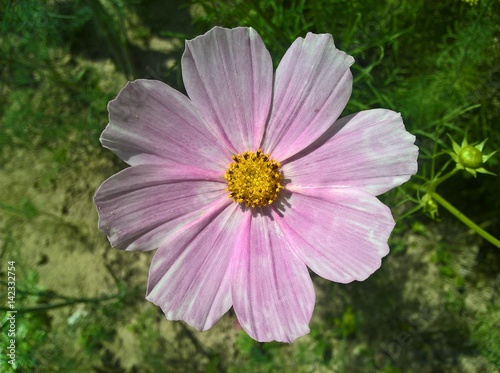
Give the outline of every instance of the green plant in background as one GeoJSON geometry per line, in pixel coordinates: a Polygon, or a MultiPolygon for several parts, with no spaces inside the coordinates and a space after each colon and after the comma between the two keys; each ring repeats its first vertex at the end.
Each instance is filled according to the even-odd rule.
{"type": "MultiPolygon", "coordinates": [[[[12,368],[26,371],[35,369],[39,363],[38,359],[34,356],[33,351],[37,350],[44,345],[51,330],[51,319],[47,312],[43,311],[42,312],[30,313],[23,317],[16,313],[15,315],[16,321],[15,326],[16,336],[14,338],[3,332],[0,336],[0,346],[2,350],[0,357],[0,370],[3,372],[9,372],[12,368]],[[11,340],[15,340],[16,363],[13,367],[9,362],[10,358],[6,353],[11,340]]],[[[19,308],[29,304],[36,303],[42,300],[40,296],[32,293],[28,293],[18,290],[15,302],[19,308]]],[[[24,276],[24,284],[30,289],[38,289],[38,274],[33,271],[29,271],[24,276]]],[[[9,323],[7,312],[1,319],[2,331],[9,330],[9,323]]],[[[6,284],[2,282],[1,286],[6,288],[6,284]]],[[[3,290],[1,294],[7,294],[3,290]]],[[[2,308],[2,311],[7,310],[2,308]]]]}
{"type": "MultiPolygon", "coordinates": [[[[430,284],[426,291],[444,299],[448,328],[430,328],[417,334],[411,345],[400,345],[400,357],[392,356],[379,365],[376,358],[380,342],[394,337],[391,328],[406,324],[397,307],[391,308],[391,302],[401,302],[401,312],[416,306],[395,291],[387,295],[382,290],[388,271],[377,276],[369,284],[337,289],[343,303],[327,317],[318,316],[312,325],[311,338],[289,346],[257,343],[240,333],[233,356],[210,348],[182,329],[168,337],[156,329],[160,319],[150,310],[137,311],[136,300],[142,301],[142,292],[125,295],[117,282],[114,299],[92,298],[86,304],[75,297],[66,297],[55,289],[44,289],[34,270],[26,273],[19,282],[18,306],[30,308],[18,322],[18,363],[26,371],[78,371],[78,367],[97,367],[111,371],[122,370],[109,349],[117,337],[118,324],[123,322],[138,340],[143,362],[138,371],[154,371],[185,366],[216,371],[283,371],[283,366],[300,371],[392,371],[464,371],[463,366],[445,354],[463,359],[482,358],[476,371],[500,369],[498,284],[499,254],[484,242],[467,267],[461,261],[480,242],[468,236],[465,228],[456,228],[449,217],[457,218],[493,245],[498,246],[500,205],[498,177],[481,173],[499,174],[499,158],[492,155],[500,146],[498,87],[500,52],[495,41],[500,30],[499,1],[368,0],[364,1],[326,0],[205,0],[177,3],[173,18],[186,13],[195,26],[173,27],[158,18],[166,2],[150,0],[104,0],[74,1],[0,0],[3,13],[0,26],[0,172],[13,159],[10,155],[24,151],[49,154],[51,162],[41,163],[45,175],[30,188],[54,189],[77,163],[103,157],[97,139],[106,121],[106,105],[127,79],[180,77],[178,64],[167,68],[149,62],[144,71],[137,66],[151,51],[152,41],[182,39],[193,37],[215,26],[253,26],[263,38],[276,64],[292,41],[308,32],[333,34],[337,47],[354,56],[355,91],[344,114],[382,106],[401,112],[408,130],[418,136],[421,153],[419,176],[411,184],[385,196],[392,204],[399,224],[392,246],[397,248],[387,260],[393,263],[409,261],[408,250],[424,238],[435,243],[425,249],[431,252],[428,267],[437,271],[436,284],[430,284]],[[54,328],[54,317],[61,314],[75,322],[67,328],[76,343],[71,349],[60,349],[59,329],[54,328]],[[381,298],[378,309],[367,301],[354,304],[354,292],[360,288],[381,298]],[[437,237],[460,233],[468,246],[454,247],[437,237]],[[369,319],[384,313],[384,307],[395,310],[390,317],[377,323],[378,329],[371,329],[369,319]],[[442,351],[446,341],[455,340],[452,350],[442,351]],[[128,324],[121,316],[141,315],[128,324]],[[184,358],[178,351],[197,351],[184,358]],[[457,142],[448,138],[469,139],[457,142]]],[[[19,226],[34,225],[33,231],[44,231],[40,221],[69,228],[77,241],[97,232],[25,195],[10,200],[0,196],[2,257],[17,250],[2,243],[23,239],[16,233],[19,226]]],[[[415,267],[405,281],[413,284],[415,276],[426,268],[415,267]]],[[[80,165],[79,178],[99,178],[103,175],[88,175],[80,165]]],[[[9,372],[4,355],[0,356],[0,370],[9,372]]],[[[177,88],[182,89],[182,82],[177,78],[177,88]]],[[[422,291],[422,303],[429,301],[422,291]]]]}
{"type": "MultiPolygon", "coordinates": [[[[123,300],[126,294],[124,293],[114,296],[95,298],[77,298],[64,296],[52,291],[44,290],[39,284],[39,277],[37,272],[32,270],[17,275],[15,298],[15,336],[9,336],[4,332],[0,337],[0,345],[5,351],[11,340],[15,340],[16,350],[15,365],[10,364],[7,354],[0,355],[0,368],[7,373],[13,368],[17,371],[35,371],[40,368],[47,372],[66,359],[62,351],[65,340],[52,336],[52,318],[47,311],[81,304],[89,305],[85,312],[78,311],[69,318],[68,326],[77,325],[77,329],[73,331],[68,327],[69,338],[74,339],[78,336],[82,346],[89,355],[94,357],[104,342],[112,340],[114,331],[114,324],[111,320],[116,321],[119,313],[123,310],[123,300]]],[[[8,322],[7,315],[1,321],[3,331],[8,322]]],[[[10,307],[0,307],[0,312],[11,311],[10,307]]],[[[72,363],[68,360],[66,369],[70,369],[72,363]]],[[[17,261],[17,265],[19,268],[23,261],[17,261]]],[[[6,288],[6,284],[2,282],[1,287],[6,288]]]]}
{"type": "Polygon", "coordinates": [[[466,136],[464,138],[460,147],[450,136],[453,148],[453,150],[446,151],[445,154],[449,154],[455,166],[451,171],[445,173],[450,163],[449,161],[444,164],[443,168],[429,179],[425,180],[423,184],[419,186],[413,184],[415,190],[426,193],[422,196],[420,205],[415,209],[422,208],[433,220],[438,214],[438,204],[446,209],[454,216],[475,232],[498,248],[500,248],[500,241],[472,221],[438,193],[435,189],[441,184],[449,179],[458,172],[463,170],[476,177],[478,173],[496,175],[483,168],[484,164],[497,152],[495,151],[487,155],[483,154],[483,150],[486,140],[475,146],[469,145],[466,136]]]}
{"type": "Polygon", "coordinates": [[[288,42],[305,31],[333,33],[337,44],[363,62],[353,65],[355,76],[355,91],[346,110],[350,112],[375,106],[388,107],[402,112],[407,126],[416,133],[430,140],[419,145],[424,159],[431,161],[424,163],[418,178],[424,182],[421,186],[412,185],[423,194],[416,206],[407,213],[406,217],[422,209],[434,219],[438,203],[474,231],[500,249],[500,241],[467,217],[436,191],[437,187],[462,168],[472,173],[488,173],[482,166],[495,152],[485,156],[482,152],[485,141],[473,148],[482,153],[474,153],[481,159],[477,166],[467,166],[472,153],[465,138],[460,150],[453,141],[457,167],[448,174],[441,176],[448,164],[436,160],[446,148],[443,138],[452,131],[462,132],[467,129],[459,126],[461,120],[470,119],[469,127],[487,126],[485,116],[498,115],[498,103],[493,101],[492,92],[483,92],[491,82],[496,66],[494,56],[500,54],[486,45],[493,36],[496,28],[493,20],[499,16],[493,12],[499,6],[494,2],[483,2],[480,9],[467,9],[451,3],[437,5],[434,11],[455,23],[455,29],[447,28],[444,35],[446,42],[425,35],[446,25],[435,27],[433,18],[422,19],[418,12],[432,7],[424,1],[350,2],[337,2],[328,6],[322,2],[294,1],[290,2],[258,1],[246,2],[238,1],[224,2],[200,1],[206,13],[203,22],[212,23],[216,19],[225,25],[232,26],[235,19],[261,30],[262,37],[275,47],[275,54],[282,55],[284,40],[288,42]],[[295,21],[286,23],[294,28],[280,28],[281,32],[275,30],[285,19],[295,21]],[[421,58],[409,58],[405,55],[419,53],[421,58]],[[404,41],[415,39],[404,48],[404,41]],[[331,31],[336,27],[340,28],[340,32],[331,31]],[[483,22],[489,16],[492,22],[483,22]],[[389,33],[381,31],[387,27],[389,33]],[[368,92],[369,98],[363,97],[368,92]]]}

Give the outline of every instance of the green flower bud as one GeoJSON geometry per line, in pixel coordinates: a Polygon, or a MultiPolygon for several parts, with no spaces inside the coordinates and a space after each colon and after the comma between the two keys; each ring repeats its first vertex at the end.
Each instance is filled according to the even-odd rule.
{"type": "Polygon", "coordinates": [[[438,209],[438,205],[431,196],[427,193],[422,197],[421,202],[424,212],[428,214],[433,220],[438,214],[439,216],[438,209]]]}
{"type": "Polygon", "coordinates": [[[450,135],[448,135],[452,143],[452,152],[451,150],[447,152],[456,164],[456,168],[467,172],[476,177],[478,173],[496,175],[482,167],[496,152],[496,150],[488,155],[483,154],[483,149],[486,142],[486,139],[479,144],[475,145],[469,145],[466,134],[461,145],[458,145],[450,135]]]}
{"type": "Polygon", "coordinates": [[[459,153],[459,160],[462,165],[467,168],[476,169],[480,168],[483,163],[483,155],[481,151],[473,146],[469,145],[462,148],[459,153]]]}

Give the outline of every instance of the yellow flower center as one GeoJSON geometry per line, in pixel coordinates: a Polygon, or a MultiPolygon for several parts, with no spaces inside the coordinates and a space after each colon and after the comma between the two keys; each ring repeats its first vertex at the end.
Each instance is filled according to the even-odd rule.
{"type": "Polygon", "coordinates": [[[234,162],[230,164],[224,176],[228,184],[226,190],[230,193],[230,197],[237,203],[242,203],[249,207],[258,207],[272,204],[277,198],[280,190],[285,189],[281,183],[283,178],[280,168],[280,163],[270,158],[269,154],[264,154],[259,148],[257,152],[249,151],[236,155],[231,156],[234,162]]]}

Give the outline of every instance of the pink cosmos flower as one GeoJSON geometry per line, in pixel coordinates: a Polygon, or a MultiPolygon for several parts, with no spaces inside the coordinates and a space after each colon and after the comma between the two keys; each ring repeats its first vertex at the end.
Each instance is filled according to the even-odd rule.
{"type": "Polygon", "coordinates": [[[129,82],[109,105],[109,123],[101,137],[102,144],[131,166],[106,180],[96,192],[95,199],[99,215],[99,227],[108,237],[113,246],[128,251],[143,251],[157,248],[150,269],[146,299],[161,307],[169,320],[183,320],[199,330],[209,329],[232,307],[243,329],[257,341],[292,341],[308,332],[316,296],[308,269],[329,280],[342,283],[364,280],[381,266],[381,258],[389,253],[387,241],[394,225],[390,209],[374,197],[407,181],[417,171],[415,138],[405,130],[400,114],[384,109],[368,110],[337,120],[351,95],[353,58],[335,47],[331,34],[310,34],[293,42],[273,76],[272,60],[258,34],[251,28],[227,29],[216,27],[205,34],[187,42],[182,61],[183,78],[189,98],[159,81],[141,80],[129,82]]]}

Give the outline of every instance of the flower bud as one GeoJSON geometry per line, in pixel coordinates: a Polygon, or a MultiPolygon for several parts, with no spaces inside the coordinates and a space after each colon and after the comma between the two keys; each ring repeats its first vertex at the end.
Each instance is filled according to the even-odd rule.
{"type": "Polygon", "coordinates": [[[459,153],[459,161],[463,166],[467,168],[476,169],[482,166],[483,162],[483,155],[481,151],[475,147],[469,145],[462,148],[459,153]]]}
{"type": "Polygon", "coordinates": [[[476,177],[478,172],[479,173],[494,175],[494,174],[483,167],[484,163],[497,152],[495,151],[486,156],[483,152],[483,150],[486,140],[476,145],[469,145],[467,139],[467,135],[465,135],[461,145],[458,145],[451,136],[449,136],[452,144],[453,151],[448,151],[448,153],[456,164],[457,169],[465,170],[467,172],[476,177]]]}
{"type": "Polygon", "coordinates": [[[438,209],[438,205],[434,199],[427,193],[422,197],[421,202],[424,212],[428,214],[433,220],[438,214],[439,216],[438,209]]]}

